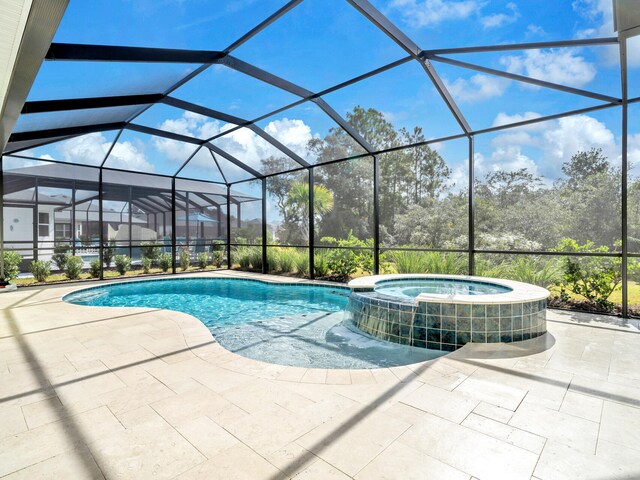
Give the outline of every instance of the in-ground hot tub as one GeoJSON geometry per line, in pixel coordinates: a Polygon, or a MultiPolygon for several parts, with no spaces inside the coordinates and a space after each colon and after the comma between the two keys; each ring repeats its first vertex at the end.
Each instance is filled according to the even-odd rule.
{"type": "Polygon", "coordinates": [[[534,338],[546,333],[546,300],[551,293],[546,289],[525,283],[507,280],[455,275],[379,275],[355,279],[348,284],[352,290],[347,310],[348,317],[356,327],[376,337],[397,343],[438,350],[452,351],[470,342],[481,343],[515,342],[534,338]]]}

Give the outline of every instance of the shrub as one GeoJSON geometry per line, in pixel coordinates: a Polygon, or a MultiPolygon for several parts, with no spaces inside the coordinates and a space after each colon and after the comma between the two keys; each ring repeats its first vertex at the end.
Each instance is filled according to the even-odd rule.
{"type": "Polygon", "coordinates": [[[197,261],[199,268],[204,269],[205,269],[209,261],[209,254],[206,252],[199,252],[197,256],[197,261]]]}
{"type": "Polygon", "coordinates": [[[427,273],[428,264],[427,264],[424,252],[405,250],[396,250],[389,253],[395,265],[398,274],[419,273],[427,273]]]}
{"type": "MultiPolygon", "coordinates": [[[[615,304],[608,300],[610,296],[620,283],[622,279],[620,266],[621,260],[617,258],[587,256],[589,257],[564,257],[563,262],[563,274],[561,284],[561,298],[568,299],[567,289],[576,294],[582,296],[595,306],[607,311],[614,310],[615,304]]],[[[609,253],[609,248],[605,246],[595,247],[591,240],[580,246],[574,239],[564,238],[555,251],[585,253],[609,253]]]]}
{"type": "Polygon", "coordinates": [[[293,259],[297,273],[304,276],[309,274],[309,262],[308,253],[304,250],[293,250],[293,259]]]}
{"type": "Polygon", "coordinates": [[[249,254],[250,262],[253,269],[260,270],[262,269],[263,260],[262,253],[262,247],[247,247],[250,249],[249,254]]]}
{"type": "Polygon", "coordinates": [[[239,246],[233,254],[234,262],[237,262],[240,268],[241,269],[246,270],[250,268],[251,264],[251,247],[239,246]]]}
{"type": "Polygon", "coordinates": [[[22,257],[19,253],[11,251],[5,251],[3,255],[4,265],[4,280],[8,281],[17,278],[20,272],[20,265],[22,261],[22,257]]]}
{"type": "Polygon", "coordinates": [[[145,242],[140,245],[140,248],[142,257],[150,260],[153,265],[155,263],[162,252],[160,247],[152,242],[145,242]]]}
{"type": "Polygon", "coordinates": [[[115,263],[115,267],[117,271],[120,275],[125,275],[127,271],[129,271],[131,267],[131,259],[126,255],[116,255],[114,259],[115,263]]]}
{"type": "Polygon", "coordinates": [[[152,261],[151,258],[145,257],[144,256],[141,260],[141,264],[143,271],[143,273],[148,274],[150,271],[152,265],[152,261]]]}
{"type": "Polygon", "coordinates": [[[159,256],[158,261],[159,266],[163,272],[167,272],[172,266],[172,255],[169,253],[164,253],[159,256]]]}
{"type": "Polygon", "coordinates": [[[79,278],[84,264],[82,257],[78,256],[71,256],[67,258],[65,273],[66,277],[73,280],[79,278]]]}
{"type": "Polygon", "coordinates": [[[482,257],[477,256],[475,260],[475,275],[480,276],[497,278],[501,277],[503,278],[507,276],[508,266],[501,261],[498,261],[496,257],[490,254],[482,257]]]}
{"type": "Polygon", "coordinates": [[[280,270],[285,273],[289,273],[293,272],[296,265],[296,258],[295,251],[288,249],[281,249],[278,253],[278,259],[280,270]]]}
{"type": "Polygon", "coordinates": [[[521,257],[516,259],[508,265],[505,266],[504,277],[510,279],[540,286],[544,288],[548,288],[559,283],[562,278],[562,268],[561,263],[554,259],[545,260],[538,258],[521,257]]]}
{"type": "Polygon", "coordinates": [[[424,252],[427,271],[428,273],[439,274],[457,274],[468,273],[468,263],[466,258],[459,254],[452,252],[424,252]]]}
{"type": "Polygon", "coordinates": [[[103,250],[103,261],[107,269],[110,268],[115,256],[115,246],[111,245],[110,246],[104,247],[103,250]]]}
{"type": "Polygon", "coordinates": [[[224,251],[220,250],[214,250],[212,253],[212,257],[211,259],[212,263],[216,268],[220,268],[222,265],[224,257],[224,251]]]}
{"type": "Polygon", "coordinates": [[[37,282],[45,282],[50,273],[51,261],[35,260],[30,263],[30,270],[37,282]]]}
{"type": "Polygon", "coordinates": [[[327,251],[323,249],[319,250],[316,250],[314,254],[314,272],[317,277],[324,277],[329,274],[328,255],[327,251]]]}
{"type": "Polygon", "coordinates": [[[180,266],[183,271],[185,271],[189,269],[191,256],[190,251],[188,247],[181,249],[179,260],[180,266]]]}
{"type": "Polygon", "coordinates": [[[67,262],[70,255],[69,251],[71,247],[67,244],[63,244],[59,243],[54,246],[54,252],[52,256],[52,261],[57,267],[60,271],[65,271],[67,262]]]}
{"type": "Polygon", "coordinates": [[[269,247],[267,250],[267,270],[270,272],[275,272],[281,270],[280,262],[280,258],[282,254],[279,247],[269,247]]]}
{"type": "Polygon", "coordinates": [[[89,267],[89,274],[91,278],[99,278],[100,276],[100,270],[101,264],[99,259],[95,259],[90,262],[89,267]]]}
{"type": "Polygon", "coordinates": [[[341,281],[347,281],[350,277],[352,275],[357,272],[359,263],[358,257],[356,251],[345,249],[332,249],[328,251],[328,256],[327,263],[332,276],[341,281]]]}
{"type": "Polygon", "coordinates": [[[223,262],[226,249],[226,244],[221,241],[217,240],[213,242],[212,246],[211,261],[213,265],[217,268],[221,267],[223,262]]]}
{"type": "Polygon", "coordinates": [[[335,249],[328,249],[328,256],[327,263],[332,276],[337,280],[346,281],[355,273],[360,269],[366,273],[372,273],[374,261],[373,256],[373,239],[361,240],[356,237],[350,232],[347,238],[338,240],[332,237],[325,237],[321,239],[322,243],[340,247],[335,249]]]}

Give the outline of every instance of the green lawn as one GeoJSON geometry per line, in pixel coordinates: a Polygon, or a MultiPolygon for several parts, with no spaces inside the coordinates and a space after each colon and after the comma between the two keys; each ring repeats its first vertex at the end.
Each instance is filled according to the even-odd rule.
{"type": "MultiPolygon", "coordinates": [[[[629,305],[636,305],[640,306],[640,283],[631,281],[628,284],[629,305]]],[[[609,300],[617,304],[622,304],[622,288],[620,284],[610,296],[609,300]]],[[[580,295],[570,293],[570,297],[578,300],[582,300],[585,298],[580,295]]],[[[553,294],[559,294],[559,287],[555,287],[550,289],[553,294]]]]}

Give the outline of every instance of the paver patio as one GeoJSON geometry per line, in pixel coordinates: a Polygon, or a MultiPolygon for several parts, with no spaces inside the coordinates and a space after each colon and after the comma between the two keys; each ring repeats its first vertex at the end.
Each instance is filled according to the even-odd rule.
{"type": "MultiPolygon", "coordinates": [[[[346,479],[593,479],[640,478],[640,331],[613,318],[549,310],[547,336],[513,345],[469,346],[433,361],[401,367],[366,370],[315,370],[262,363],[225,351],[197,319],[178,312],[137,308],[93,308],[62,303],[61,296],[85,285],[72,285],[27,288],[0,297],[0,478],[136,478],[277,479],[283,478],[346,479]]],[[[250,274],[222,272],[216,275],[245,276],[250,274]]]]}

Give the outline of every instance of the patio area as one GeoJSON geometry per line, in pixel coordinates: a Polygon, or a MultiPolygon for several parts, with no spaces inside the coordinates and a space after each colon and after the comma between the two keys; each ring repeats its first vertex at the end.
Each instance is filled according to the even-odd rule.
{"type": "MultiPolygon", "coordinates": [[[[284,478],[361,479],[611,479],[640,477],[640,371],[640,335],[637,327],[616,318],[549,310],[548,333],[538,339],[510,345],[471,344],[435,360],[403,367],[362,370],[305,369],[262,363],[228,352],[217,344],[206,327],[194,317],[171,311],[136,308],[100,308],[69,305],[60,299],[79,285],[23,288],[0,298],[0,478],[64,478],[165,478],[276,479],[284,478]]],[[[258,276],[254,274],[225,271],[199,275],[258,276]]],[[[293,281],[274,276],[271,281],[293,281]]]]}

